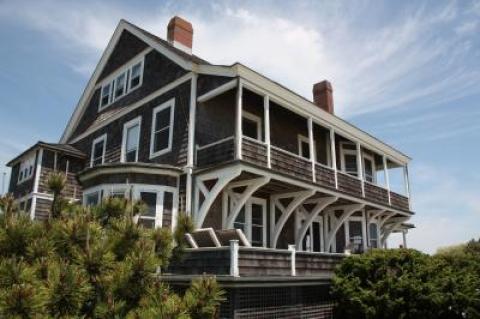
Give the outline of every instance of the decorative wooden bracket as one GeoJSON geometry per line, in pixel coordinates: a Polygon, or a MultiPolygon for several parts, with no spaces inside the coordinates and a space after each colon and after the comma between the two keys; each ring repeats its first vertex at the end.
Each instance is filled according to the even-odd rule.
{"type": "Polygon", "coordinates": [[[232,201],[232,211],[228,216],[225,225],[226,229],[233,228],[234,223],[240,212],[242,208],[250,197],[261,187],[268,183],[271,179],[268,177],[262,177],[258,178],[244,181],[240,181],[232,184],[228,186],[227,194],[231,195],[230,197],[232,201]],[[242,193],[236,193],[232,190],[239,187],[247,187],[242,193]]]}
{"type": "Polygon", "coordinates": [[[393,231],[395,231],[396,228],[409,219],[409,217],[397,217],[399,218],[394,218],[392,222],[388,225],[385,225],[383,234],[381,236],[381,241],[380,239],[381,246],[379,247],[384,247],[388,238],[393,231]]]}
{"type": "Polygon", "coordinates": [[[273,222],[273,226],[271,230],[271,247],[276,249],[277,242],[280,234],[286,222],[294,210],[305,200],[315,194],[315,190],[306,190],[304,191],[294,192],[275,195],[271,196],[271,202],[272,206],[271,217],[273,222]],[[276,208],[280,210],[282,214],[277,222],[275,224],[275,212],[276,208]],[[291,202],[285,207],[280,200],[288,198],[291,198],[291,202]]]}
{"type": "Polygon", "coordinates": [[[195,224],[196,228],[201,228],[208,212],[211,206],[218,195],[224,188],[226,185],[241,174],[241,168],[225,168],[225,169],[197,176],[195,182],[194,204],[196,214],[195,215],[195,224]],[[212,188],[209,190],[205,183],[208,181],[214,183],[212,188]],[[203,202],[200,204],[200,194],[202,194],[204,198],[203,202]]]}
{"type": "MultiPolygon", "coordinates": [[[[323,210],[329,205],[337,201],[338,197],[324,197],[326,198],[321,198],[316,201],[316,204],[310,212],[307,212],[308,214],[304,222],[297,232],[296,237],[296,241],[295,246],[298,251],[301,247],[301,243],[308,229],[313,221],[319,214],[323,210]]],[[[302,208],[306,211],[305,207],[302,208]]]]}
{"type": "MultiPolygon", "coordinates": [[[[331,229],[326,236],[326,243],[325,247],[327,252],[330,251],[333,240],[335,238],[336,234],[345,221],[356,212],[362,209],[366,205],[362,204],[354,204],[350,205],[346,205],[338,209],[343,209],[343,212],[341,216],[337,218],[335,216],[335,210],[329,211],[330,220],[335,222],[331,225],[331,229]]],[[[328,229],[328,227],[325,228],[328,229]]]]}

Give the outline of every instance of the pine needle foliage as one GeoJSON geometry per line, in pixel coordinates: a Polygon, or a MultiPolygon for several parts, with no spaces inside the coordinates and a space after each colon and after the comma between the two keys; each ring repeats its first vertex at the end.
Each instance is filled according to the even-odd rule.
{"type": "MultiPolygon", "coordinates": [[[[99,207],[90,208],[72,205],[64,205],[45,222],[33,221],[19,212],[10,198],[1,197],[2,213],[0,219],[0,318],[139,318],[216,318],[223,294],[215,280],[207,277],[194,281],[189,289],[183,294],[174,292],[158,277],[158,270],[167,267],[175,248],[180,251],[171,231],[166,229],[146,229],[136,223],[134,218],[142,209],[142,204],[116,199],[107,200],[99,207]]],[[[182,231],[175,231],[176,236],[183,237],[182,233],[190,227],[191,221],[185,216],[179,224],[182,231]]],[[[59,186],[56,190],[60,197],[63,189],[59,186]]]]}

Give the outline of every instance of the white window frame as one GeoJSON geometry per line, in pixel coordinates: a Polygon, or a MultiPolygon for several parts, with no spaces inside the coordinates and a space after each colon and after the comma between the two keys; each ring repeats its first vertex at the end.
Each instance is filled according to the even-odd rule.
{"type": "MultiPolygon", "coordinates": [[[[262,233],[262,247],[267,247],[267,214],[266,216],[267,210],[267,200],[262,198],[252,197],[248,199],[244,206],[245,220],[244,224],[247,226],[245,235],[251,244],[252,240],[252,230],[253,226],[252,221],[252,206],[253,204],[262,206],[262,218],[263,222],[262,233]]],[[[233,203],[230,203],[230,211],[234,210],[233,209],[233,203]]]]}
{"type": "MultiPolygon", "coordinates": [[[[257,125],[257,136],[258,138],[253,140],[261,141],[263,140],[262,137],[263,136],[262,121],[261,117],[258,116],[245,110],[242,110],[242,120],[243,122],[243,118],[247,119],[256,123],[257,125]]],[[[248,136],[244,135],[243,135],[243,137],[254,139],[248,136]]]]}
{"type": "Polygon", "coordinates": [[[128,85],[127,83],[128,89],[128,93],[142,86],[143,82],[144,66],[144,58],[140,60],[142,61],[138,61],[132,64],[129,69],[129,73],[130,75],[128,79],[128,85]],[[131,84],[132,80],[132,75],[133,67],[138,64],[140,64],[140,75],[139,84],[135,87],[132,88],[131,84]]]}
{"type": "MultiPolygon", "coordinates": [[[[134,200],[140,200],[140,193],[145,192],[156,193],[157,195],[156,216],[150,219],[155,219],[155,228],[162,227],[163,219],[163,205],[165,192],[173,193],[171,230],[174,230],[176,226],[178,217],[179,199],[179,193],[177,188],[172,186],[160,185],[138,184],[134,183],[129,185],[123,184],[101,184],[85,190],[83,194],[83,202],[85,206],[87,196],[98,192],[98,203],[100,204],[102,200],[108,197],[113,193],[125,193],[125,198],[130,198],[130,190],[134,200]]],[[[140,216],[137,218],[146,218],[140,216]]]]}
{"type": "Polygon", "coordinates": [[[135,162],[138,162],[139,153],[140,149],[141,129],[142,116],[139,116],[125,123],[123,127],[122,145],[121,152],[121,162],[124,163],[126,162],[126,151],[127,133],[128,129],[137,125],[139,126],[139,131],[137,144],[137,148],[135,162]]]}
{"type": "Polygon", "coordinates": [[[362,216],[352,216],[347,219],[344,223],[345,237],[345,245],[349,245],[351,240],[349,231],[350,229],[349,225],[350,221],[357,222],[361,222],[361,229],[362,233],[361,238],[362,236],[362,242],[363,250],[365,251],[367,247],[367,235],[366,225],[365,212],[362,211],[362,216]]]}
{"type": "Polygon", "coordinates": [[[92,143],[91,154],[90,163],[90,167],[93,167],[93,163],[95,159],[94,156],[94,152],[96,144],[103,142],[102,159],[102,163],[100,164],[104,164],[105,162],[106,147],[107,141],[107,135],[106,133],[95,139],[94,140],[92,143]]]}
{"type": "Polygon", "coordinates": [[[371,250],[373,248],[372,244],[372,240],[376,241],[377,245],[376,249],[377,248],[381,248],[380,245],[380,230],[378,221],[370,221],[368,224],[368,246],[371,250]],[[377,234],[376,238],[374,239],[372,239],[372,235],[370,231],[370,225],[372,224],[376,226],[377,234]]]}
{"type": "Polygon", "coordinates": [[[146,54],[151,50],[147,49],[132,59],[127,63],[104,79],[100,85],[100,97],[98,107],[98,112],[102,111],[108,107],[121,98],[139,88],[143,85],[144,67],[146,54]],[[133,67],[139,63],[141,63],[140,72],[140,79],[139,84],[135,87],[131,88],[131,75],[133,67]],[[124,91],[122,95],[115,97],[116,80],[121,74],[125,74],[125,80],[124,91]],[[102,98],[103,88],[110,84],[110,94],[108,103],[102,106],[102,98]]]}
{"type": "Polygon", "coordinates": [[[363,174],[364,178],[367,183],[371,183],[376,184],[377,182],[376,170],[376,166],[375,157],[369,154],[363,153],[362,156],[362,161],[363,159],[362,166],[364,171],[363,174]],[[372,165],[372,181],[367,181],[366,176],[366,170],[365,159],[371,161],[372,165]]]}
{"type": "Polygon", "coordinates": [[[345,156],[348,155],[354,155],[358,161],[358,155],[356,150],[345,149],[343,145],[355,145],[352,143],[346,142],[342,142],[341,141],[340,146],[341,167],[342,172],[354,177],[359,178],[359,172],[358,163],[357,161],[356,167],[357,165],[356,174],[358,175],[352,175],[346,171],[345,156]]]}
{"type": "Polygon", "coordinates": [[[172,147],[174,128],[174,124],[175,102],[174,98],[158,106],[153,109],[152,120],[151,130],[150,149],[150,159],[154,158],[167,153],[171,151],[172,147]],[[155,131],[155,127],[156,119],[157,114],[167,108],[171,109],[170,113],[169,132],[168,140],[168,144],[167,148],[154,152],[155,131]]]}
{"type": "MultiPolygon", "coordinates": [[[[308,147],[310,147],[310,142],[309,138],[303,135],[299,134],[297,135],[298,147],[298,155],[303,158],[310,160],[311,156],[309,158],[302,156],[303,150],[302,142],[304,142],[308,144],[308,147]]],[[[313,160],[316,161],[316,144],[314,139],[313,144],[314,144],[313,147],[314,152],[313,156],[313,160]]],[[[309,151],[310,153],[310,148],[309,151]]]]}

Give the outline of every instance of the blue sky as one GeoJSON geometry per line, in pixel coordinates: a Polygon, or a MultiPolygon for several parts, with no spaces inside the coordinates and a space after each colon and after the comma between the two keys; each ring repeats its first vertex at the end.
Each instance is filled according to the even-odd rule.
{"type": "MultiPolygon", "coordinates": [[[[124,18],[164,38],[169,17],[178,14],[190,20],[195,28],[193,52],[214,63],[228,64],[240,61],[311,99],[312,83],[328,78],[334,86],[335,107],[338,114],[414,158],[410,170],[413,206],[417,214],[413,220],[418,228],[409,234],[410,246],[433,253],[438,247],[463,242],[480,235],[480,172],[478,168],[480,128],[480,1],[294,1],[290,2],[256,1],[199,2],[195,1],[144,1],[140,2],[102,1],[0,1],[0,174],[8,160],[38,140],[58,141],[68,119],[100,55],[120,18],[124,18]]],[[[397,245],[399,237],[391,239],[391,246],[397,245]]]]}

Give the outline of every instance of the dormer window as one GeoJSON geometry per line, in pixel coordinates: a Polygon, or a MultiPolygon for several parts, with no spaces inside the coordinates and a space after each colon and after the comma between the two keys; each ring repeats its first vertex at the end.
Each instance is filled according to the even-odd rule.
{"type": "Polygon", "coordinates": [[[143,63],[141,62],[140,62],[136,64],[131,68],[131,74],[130,79],[129,90],[131,90],[137,87],[141,84],[142,68],[143,63]]]}
{"type": "Polygon", "coordinates": [[[108,84],[102,87],[100,107],[103,107],[109,104],[111,100],[111,92],[113,85],[110,83],[108,83],[108,84]]]}
{"type": "Polygon", "coordinates": [[[143,79],[144,58],[142,55],[141,60],[137,59],[129,63],[123,68],[122,68],[107,78],[104,82],[101,88],[99,111],[101,111],[119,99],[141,86],[143,79]]]}
{"type": "Polygon", "coordinates": [[[123,96],[125,92],[126,78],[126,73],[123,73],[117,77],[115,81],[114,88],[115,86],[115,99],[117,99],[122,96],[123,96]]]}

